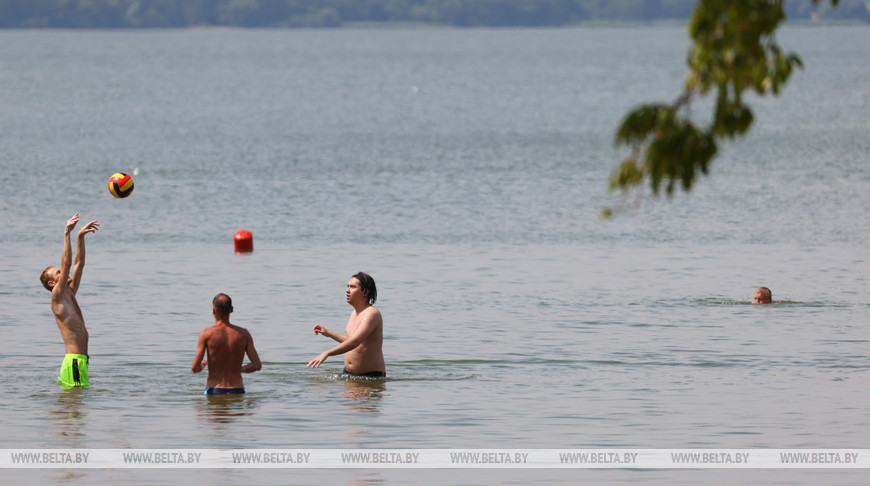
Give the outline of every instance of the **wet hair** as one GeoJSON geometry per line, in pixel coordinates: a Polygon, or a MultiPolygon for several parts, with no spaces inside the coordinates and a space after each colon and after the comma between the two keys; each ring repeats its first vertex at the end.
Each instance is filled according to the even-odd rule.
{"type": "Polygon", "coordinates": [[[229,315],[232,311],[232,302],[231,298],[227,295],[223,293],[219,293],[213,300],[213,306],[215,310],[218,314],[225,315],[229,315]]]}
{"type": "Polygon", "coordinates": [[[374,279],[369,275],[363,272],[358,272],[350,278],[355,278],[360,281],[360,286],[367,298],[370,305],[374,304],[377,299],[377,291],[374,279]]]}
{"type": "Polygon", "coordinates": [[[772,293],[770,289],[766,287],[759,287],[756,291],[761,293],[763,298],[768,302],[772,301],[772,293]]]}
{"type": "Polygon", "coordinates": [[[40,280],[42,284],[47,290],[52,291],[52,289],[48,284],[49,279],[48,272],[54,268],[56,267],[51,266],[47,266],[43,271],[40,276],[40,280]]]}

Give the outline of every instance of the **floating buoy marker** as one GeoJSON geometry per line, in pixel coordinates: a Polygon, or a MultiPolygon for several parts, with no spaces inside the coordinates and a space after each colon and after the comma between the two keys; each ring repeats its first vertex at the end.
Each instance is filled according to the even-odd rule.
{"type": "Polygon", "coordinates": [[[236,252],[253,252],[253,245],[252,232],[245,230],[240,230],[235,233],[234,238],[234,244],[236,252]]]}

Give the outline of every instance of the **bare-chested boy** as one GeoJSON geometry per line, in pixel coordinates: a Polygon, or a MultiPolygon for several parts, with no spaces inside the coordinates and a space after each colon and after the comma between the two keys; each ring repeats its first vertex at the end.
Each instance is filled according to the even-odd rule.
{"type": "Polygon", "coordinates": [[[245,394],[242,373],[251,373],[261,369],[261,363],[251,335],[246,329],[230,323],[229,316],[233,310],[231,297],[222,293],[213,298],[213,313],[216,323],[200,332],[195,359],[191,367],[193,372],[198,373],[207,365],[209,370],[205,395],[245,394]],[[250,363],[242,365],[245,354],[250,358],[250,363]],[[207,355],[208,360],[202,359],[207,355]]]}
{"type": "Polygon", "coordinates": [[[85,234],[97,231],[99,225],[98,221],[91,221],[78,231],[74,266],[70,238],[70,234],[80,219],[76,214],[66,222],[60,268],[49,266],[41,273],[40,280],[45,288],[51,292],[51,308],[65,345],[65,357],[62,364],[58,381],[64,387],[84,387],[90,385],[88,377],[88,341],[89,337],[76,296],[80,283],[85,262],[85,234]]]}
{"type": "Polygon", "coordinates": [[[377,289],[373,278],[361,271],[350,278],[346,292],[347,303],[354,307],[346,327],[346,334],[339,334],[331,332],[321,325],[314,325],[314,332],[333,339],[340,344],[322,353],[306,365],[310,367],[317,367],[330,356],[345,354],[343,373],[351,375],[374,377],[385,377],[385,363],[382,351],[383,335],[383,321],[380,311],[373,306],[377,298],[377,289]]]}

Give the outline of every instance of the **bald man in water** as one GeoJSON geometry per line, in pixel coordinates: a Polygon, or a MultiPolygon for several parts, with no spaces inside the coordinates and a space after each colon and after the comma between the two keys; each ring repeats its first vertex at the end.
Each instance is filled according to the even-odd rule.
{"type": "Polygon", "coordinates": [[[216,324],[203,330],[199,335],[197,351],[191,368],[194,373],[199,373],[207,365],[209,370],[205,395],[245,394],[242,373],[252,373],[261,369],[261,363],[251,335],[246,329],[230,323],[229,315],[233,311],[232,300],[228,295],[220,293],[213,300],[213,313],[216,324]],[[246,353],[251,363],[242,365],[246,353]],[[208,361],[203,359],[207,353],[208,361]]]}
{"type": "Polygon", "coordinates": [[[766,287],[759,287],[754,293],[752,304],[772,304],[772,293],[770,289],[766,287]]]}
{"type": "Polygon", "coordinates": [[[99,222],[95,220],[88,223],[79,230],[77,237],[77,247],[73,264],[70,234],[80,219],[76,213],[66,222],[60,268],[49,266],[41,273],[40,280],[45,288],[51,292],[51,308],[65,346],[65,355],[58,380],[63,387],[85,387],[90,385],[87,372],[89,359],[88,352],[88,343],[89,337],[76,296],[81,279],[85,262],[85,235],[98,230],[99,222]]]}

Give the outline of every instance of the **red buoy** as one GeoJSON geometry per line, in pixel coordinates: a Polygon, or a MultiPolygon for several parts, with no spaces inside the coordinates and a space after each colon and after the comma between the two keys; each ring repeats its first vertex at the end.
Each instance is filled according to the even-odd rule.
{"type": "Polygon", "coordinates": [[[253,245],[252,232],[245,230],[240,230],[235,233],[234,238],[235,252],[253,252],[253,245]]]}

